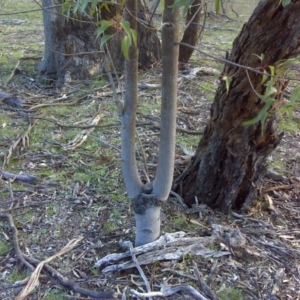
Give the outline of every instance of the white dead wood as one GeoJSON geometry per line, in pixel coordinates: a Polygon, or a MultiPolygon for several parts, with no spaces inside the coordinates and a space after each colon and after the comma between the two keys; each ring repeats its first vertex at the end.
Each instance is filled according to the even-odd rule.
{"type": "Polygon", "coordinates": [[[129,248],[132,258],[133,262],[138,270],[145,284],[146,288],[149,294],[150,291],[151,293],[151,288],[146,276],[145,275],[145,274],[140,266],[138,261],[135,255],[133,246],[131,242],[129,241],[124,241],[122,245],[129,248]]]}
{"type": "Polygon", "coordinates": [[[140,299],[144,299],[152,297],[167,297],[179,292],[187,292],[193,295],[193,299],[200,300],[208,300],[208,298],[207,298],[194,288],[190,286],[185,285],[181,286],[177,286],[173,287],[169,286],[162,286],[160,292],[140,293],[132,289],[130,291],[132,294],[136,296],[140,299]]]}
{"type": "MultiPolygon", "coordinates": [[[[206,246],[211,246],[219,242],[219,236],[203,237],[185,237],[184,231],[171,234],[166,234],[160,237],[160,239],[148,244],[134,248],[134,252],[138,259],[141,265],[151,264],[158,261],[167,260],[178,260],[182,259],[183,255],[187,253],[193,254],[197,256],[208,257],[219,257],[232,254],[228,251],[217,251],[211,250],[206,246]]],[[[130,251],[119,254],[110,254],[96,262],[94,267],[100,267],[107,266],[101,271],[105,273],[123,270],[131,268],[136,265],[131,261],[116,263],[120,260],[131,256],[130,251]]]]}

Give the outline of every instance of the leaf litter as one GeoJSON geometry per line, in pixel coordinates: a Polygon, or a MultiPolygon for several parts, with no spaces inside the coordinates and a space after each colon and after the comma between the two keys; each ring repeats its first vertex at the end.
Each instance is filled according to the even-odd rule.
{"type": "MultiPolygon", "coordinates": [[[[13,299],[22,291],[29,279],[28,271],[19,259],[12,237],[13,223],[18,232],[18,246],[33,268],[53,255],[58,257],[47,263],[51,269],[42,270],[35,278],[40,283],[28,299],[47,299],[50,292],[59,291],[58,299],[91,299],[91,296],[82,294],[58,281],[51,274],[51,270],[83,289],[94,291],[111,291],[116,298],[141,298],[149,296],[159,299],[169,296],[173,299],[200,299],[204,295],[205,299],[300,299],[300,206],[299,131],[287,131],[280,146],[275,150],[269,162],[269,169],[255,203],[244,216],[234,212],[226,216],[201,204],[196,204],[191,208],[185,208],[173,193],[163,207],[162,240],[177,234],[178,240],[169,247],[165,239],[161,245],[140,252],[136,249],[128,251],[122,247],[125,241],[134,241],[134,221],[130,203],[126,196],[120,168],[120,125],[116,108],[113,102],[111,89],[101,83],[70,83],[63,93],[51,88],[51,83],[42,84],[21,72],[13,76],[3,93],[20,95],[25,101],[16,106],[7,107],[0,103],[2,135],[0,146],[1,156],[6,165],[2,165],[0,186],[1,190],[0,223],[2,231],[0,261],[2,280],[0,288],[1,299],[13,299]],[[26,280],[11,283],[9,279],[14,270],[26,274],[26,280]],[[65,253],[59,252],[73,239],[81,239],[76,246],[65,253]],[[5,215],[10,215],[12,219],[8,223],[5,215]],[[144,272],[143,277],[138,267],[144,272]]],[[[184,74],[179,84],[178,122],[175,174],[180,173],[188,162],[196,146],[209,114],[210,103],[205,92],[198,87],[203,85],[213,93],[217,85],[216,79],[208,74],[195,74],[191,77],[184,74]]],[[[146,73],[140,73],[140,107],[137,119],[137,135],[139,140],[137,154],[139,169],[144,181],[153,179],[157,161],[157,150],[159,131],[159,66],[146,73]]],[[[300,119],[300,111],[298,107],[294,113],[294,122],[300,119]]],[[[199,67],[192,61],[191,69],[199,67]]]]}

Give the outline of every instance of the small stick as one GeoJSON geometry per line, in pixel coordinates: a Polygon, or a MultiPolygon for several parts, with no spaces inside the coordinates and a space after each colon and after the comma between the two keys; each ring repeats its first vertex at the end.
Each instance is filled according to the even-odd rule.
{"type": "Polygon", "coordinates": [[[150,285],[140,265],[139,264],[134,252],[134,249],[132,243],[129,241],[124,241],[122,244],[122,246],[128,247],[130,251],[131,256],[136,268],[137,268],[141,276],[144,281],[146,288],[149,294],[150,292],[151,294],[151,290],[150,285]]]}

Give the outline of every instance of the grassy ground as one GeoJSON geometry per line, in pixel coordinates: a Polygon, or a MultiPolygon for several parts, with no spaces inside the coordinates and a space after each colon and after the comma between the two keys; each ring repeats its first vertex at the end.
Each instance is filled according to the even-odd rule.
{"type": "MultiPolygon", "coordinates": [[[[141,291],[145,290],[143,282],[135,268],[107,275],[92,266],[96,261],[109,253],[122,252],[118,241],[126,239],[134,241],[134,227],[133,214],[127,199],[120,169],[120,124],[110,88],[104,77],[84,82],[72,82],[64,92],[53,88],[50,83],[36,73],[36,67],[43,54],[43,36],[42,15],[40,11],[2,15],[9,12],[34,10],[40,7],[33,1],[13,1],[5,0],[0,13],[0,81],[1,91],[17,94],[27,101],[23,110],[0,105],[0,156],[3,161],[2,170],[15,174],[30,174],[38,177],[40,181],[27,183],[0,181],[0,214],[10,213],[19,232],[18,240],[21,250],[26,254],[40,261],[58,252],[73,238],[83,237],[79,245],[53,260],[50,265],[64,276],[83,287],[92,290],[112,290],[120,298],[123,291],[128,287],[141,291]],[[19,61],[19,72],[11,79],[11,73],[19,61]],[[98,116],[98,123],[93,123],[98,116]]],[[[181,260],[154,262],[143,267],[152,289],[157,291],[162,283],[168,285],[190,285],[199,289],[199,283],[194,273],[193,262],[197,265],[203,277],[220,299],[270,299],[271,295],[284,299],[299,299],[299,226],[300,222],[299,199],[299,110],[295,110],[294,119],[281,123],[286,134],[282,144],[269,159],[270,168],[289,179],[283,182],[266,179],[265,185],[248,216],[238,219],[208,210],[195,214],[186,213],[174,197],[162,207],[166,217],[162,225],[163,233],[181,230],[193,237],[210,236],[212,229],[212,219],[227,232],[238,227],[247,240],[246,245],[241,249],[231,249],[232,254],[218,257],[204,257],[186,253],[181,260]]],[[[198,134],[177,133],[176,160],[176,175],[182,170],[190,158],[186,150],[195,151],[207,118],[218,80],[211,76],[198,76],[190,81],[179,83],[178,126],[191,130],[198,134]]],[[[157,151],[160,91],[156,90],[139,92],[140,100],[137,135],[138,139],[138,165],[143,180],[154,177],[157,158],[157,151]]],[[[199,48],[220,57],[230,50],[232,42],[254,7],[247,2],[227,3],[227,16],[233,20],[209,14],[199,48]]],[[[0,218],[0,271],[2,275],[0,289],[1,299],[13,299],[25,285],[15,284],[28,276],[30,272],[17,259],[9,225],[5,218],[0,218]]],[[[41,273],[39,285],[28,299],[92,299],[78,294],[64,287],[46,273],[41,273]]],[[[190,67],[207,66],[222,67],[219,63],[196,53],[191,60],[190,67]]],[[[157,83],[161,71],[157,68],[140,74],[140,82],[157,83]]],[[[219,240],[208,250],[225,252],[229,248],[219,240]]],[[[169,299],[190,299],[187,293],[177,293],[169,299]]]]}

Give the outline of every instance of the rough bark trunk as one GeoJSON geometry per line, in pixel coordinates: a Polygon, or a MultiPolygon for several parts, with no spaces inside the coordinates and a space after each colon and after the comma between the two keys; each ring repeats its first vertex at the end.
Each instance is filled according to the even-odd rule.
{"type": "MultiPolygon", "coordinates": [[[[249,80],[245,69],[226,63],[223,74],[232,78],[228,93],[224,81],[222,81],[216,93],[214,103],[212,104],[210,119],[205,129],[204,135],[200,141],[195,155],[186,169],[176,181],[174,185],[175,189],[180,190],[187,204],[195,203],[195,197],[201,202],[215,208],[221,208],[226,214],[231,209],[245,209],[251,204],[264,172],[267,157],[279,143],[282,135],[278,133],[279,118],[274,107],[280,105],[278,102],[268,110],[268,116],[265,122],[265,129],[262,134],[261,122],[245,127],[242,122],[252,119],[257,116],[264,104],[256,94],[264,94],[265,86],[261,84],[263,76],[248,70],[249,80]]],[[[267,66],[274,66],[277,61],[300,55],[300,21],[299,17],[300,5],[300,0],[294,0],[284,8],[278,1],[268,0],[262,0],[258,5],[250,19],[234,42],[229,61],[261,70],[263,66],[268,71],[267,66]],[[256,55],[263,54],[265,59],[261,62],[256,55]]],[[[275,84],[280,85],[279,81],[275,84]]]]}
{"type": "MultiPolygon", "coordinates": [[[[68,71],[73,79],[85,79],[95,75],[102,74],[105,68],[104,59],[108,54],[100,50],[99,39],[96,40],[95,32],[97,27],[96,22],[96,18],[91,18],[85,13],[77,17],[70,15],[70,18],[66,18],[63,13],[61,4],[63,0],[43,0],[44,12],[43,10],[45,37],[45,48],[44,57],[38,68],[41,73],[49,75],[58,80],[58,87],[64,83],[64,76],[68,71]]],[[[107,43],[112,59],[114,66],[117,70],[122,70],[124,65],[124,59],[121,49],[121,41],[123,37],[123,33],[120,29],[119,22],[123,20],[123,12],[120,7],[114,5],[110,5],[110,11],[102,8],[97,17],[100,20],[108,20],[114,25],[107,29],[106,33],[115,35],[107,43]]],[[[149,26],[143,26],[138,24],[138,42],[140,53],[140,57],[139,61],[140,67],[147,68],[160,59],[161,55],[160,41],[155,31],[149,30],[149,26]]],[[[139,10],[138,15],[139,19],[147,22],[146,11],[143,5],[138,1],[139,10]]]]}
{"type": "MultiPolygon", "coordinates": [[[[186,22],[187,27],[185,29],[181,42],[184,43],[188,44],[194,47],[199,39],[200,26],[199,25],[201,14],[202,0],[194,0],[191,6],[191,7],[187,13],[186,22]]],[[[181,45],[180,44],[179,53],[179,61],[184,63],[188,62],[194,50],[191,48],[181,45]]]]}

